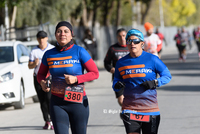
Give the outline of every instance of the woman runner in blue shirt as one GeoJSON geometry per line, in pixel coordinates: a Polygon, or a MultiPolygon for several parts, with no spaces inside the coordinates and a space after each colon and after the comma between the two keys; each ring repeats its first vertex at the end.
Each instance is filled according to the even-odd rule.
{"type": "Polygon", "coordinates": [[[132,29],[127,32],[126,38],[127,46],[131,54],[129,54],[119,60],[116,65],[115,70],[113,85],[114,91],[118,91],[122,88],[124,88],[124,100],[122,106],[122,110],[121,117],[123,120],[126,131],[127,134],[140,134],[142,130],[142,134],[157,134],[160,120],[160,112],[158,107],[156,87],[159,87],[168,83],[171,79],[171,75],[168,69],[164,63],[156,56],[150,53],[143,51],[144,39],[142,32],[136,29],[132,29]],[[157,74],[159,74],[160,78],[157,78],[157,74]]]}
{"type": "Polygon", "coordinates": [[[41,84],[42,88],[45,92],[49,92],[50,88],[46,85],[47,83],[45,77],[49,71],[52,74],[51,92],[50,110],[51,118],[53,123],[55,134],[69,134],[69,125],[73,134],[86,134],[87,126],[89,115],[89,106],[84,84],[86,82],[94,80],[98,78],[99,76],[98,68],[87,51],[83,48],[74,44],[72,40],[73,36],[73,29],[71,23],[64,21],[62,21],[57,24],[55,32],[55,36],[57,41],[56,47],[50,50],[46,51],[42,59],[42,61],[37,77],[38,82],[41,84]],[[84,69],[86,69],[87,73],[84,73],[84,69]]]}

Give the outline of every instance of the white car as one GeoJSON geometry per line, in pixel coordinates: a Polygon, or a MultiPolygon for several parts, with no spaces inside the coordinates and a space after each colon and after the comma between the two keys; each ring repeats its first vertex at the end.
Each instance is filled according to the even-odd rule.
{"type": "Polygon", "coordinates": [[[22,42],[16,41],[2,41],[4,42],[0,42],[0,104],[5,104],[10,103],[14,104],[14,108],[16,109],[20,109],[24,108],[25,104],[25,98],[33,97],[33,102],[38,102],[37,96],[36,93],[33,82],[33,69],[29,69],[28,67],[29,55],[30,51],[22,42]]]}
{"type": "Polygon", "coordinates": [[[22,43],[31,51],[34,47],[39,45],[37,40],[32,40],[34,41],[28,41],[22,43]]]}

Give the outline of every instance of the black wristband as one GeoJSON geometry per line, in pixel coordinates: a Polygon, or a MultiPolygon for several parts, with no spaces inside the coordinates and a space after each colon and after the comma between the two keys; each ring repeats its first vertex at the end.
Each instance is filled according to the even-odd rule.
{"type": "Polygon", "coordinates": [[[125,83],[120,81],[119,81],[115,84],[114,88],[117,89],[121,89],[125,87],[125,83]]]}
{"type": "Polygon", "coordinates": [[[153,81],[146,81],[141,84],[143,86],[147,89],[155,89],[156,88],[156,84],[155,80],[151,80],[153,81]]]}

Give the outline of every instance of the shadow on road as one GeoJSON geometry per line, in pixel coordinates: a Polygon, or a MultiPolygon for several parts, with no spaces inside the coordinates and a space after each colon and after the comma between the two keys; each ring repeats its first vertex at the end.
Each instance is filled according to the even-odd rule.
{"type": "Polygon", "coordinates": [[[124,127],[124,125],[88,125],[88,127],[124,127]]]}
{"type": "Polygon", "coordinates": [[[161,90],[175,91],[192,92],[199,92],[200,90],[199,82],[200,78],[200,61],[199,61],[197,53],[189,53],[191,54],[187,54],[187,57],[186,62],[179,62],[178,59],[178,54],[173,54],[164,56],[161,58],[170,71],[173,79],[174,76],[174,82],[176,82],[172,85],[169,84],[165,86],[156,89],[161,90]],[[193,85],[188,85],[185,83],[189,83],[190,77],[191,79],[192,77],[193,83],[197,83],[193,85]]]}
{"type": "Polygon", "coordinates": [[[179,63],[181,62],[170,63],[166,63],[168,62],[163,61],[169,69],[170,70],[199,70],[200,68],[200,62],[195,61],[191,62],[187,62],[187,61],[183,63],[184,62],[179,63]]]}
{"type": "Polygon", "coordinates": [[[3,110],[7,109],[8,108],[13,107],[13,105],[11,104],[3,104],[5,105],[0,105],[0,111],[3,110]]]}
{"type": "Polygon", "coordinates": [[[200,86],[195,86],[191,85],[185,86],[187,85],[180,86],[182,85],[179,85],[175,86],[164,86],[160,88],[157,88],[157,90],[162,90],[177,91],[183,91],[187,92],[198,91],[200,92],[200,86]]]}
{"type": "Polygon", "coordinates": [[[179,62],[178,60],[178,56],[174,54],[169,55],[165,56],[164,56],[161,58],[162,60],[166,65],[169,69],[170,70],[200,70],[200,62],[198,58],[198,55],[194,53],[190,54],[188,54],[187,57],[186,62],[179,62]]]}
{"type": "Polygon", "coordinates": [[[11,126],[7,127],[0,127],[0,131],[5,131],[12,130],[10,131],[24,130],[42,130],[42,127],[40,126],[11,126]]]}
{"type": "Polygon", "coordinates": [[[183,73],[179,74],[173,73],[173,76],[180,76],[193,77],[200,77],[200,73],[190,73],[186,74],[188,73],[183,73]]]}

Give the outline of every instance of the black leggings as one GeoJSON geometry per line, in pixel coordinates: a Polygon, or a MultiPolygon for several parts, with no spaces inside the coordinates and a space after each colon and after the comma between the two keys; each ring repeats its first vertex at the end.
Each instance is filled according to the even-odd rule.
{"type": "Polygon", "coordinates": [[[69,123],[71,128],[72,134],[86,134],[87,126],[89,115],[89,109],[88,100],[86,96],[83,97],[83,103],[76,103],[64,101],[63,98],[62,98],[52,95],[51,100],[50,107],[52,120],[55,134],[69,134],[69,123]]]}
{"type": "Polygon", "coordinates": [[[187,47],[185,46],[183,46],[179,44],[178,46],[177,44],[177,46],[179,53],[179,58],[183,58],[182,55],[183,50],[187,47]]]}
{"type": "Polygon", "coordinates": [[[51,121],[50,116],[49,106],[50,104],[51,92],[49,91],[50,92],[45,92],[43,91],[41,86],[40,85],[37,80],[37,76],[34,76],[34,84],[37,95],[40,103],[40,107],[43,115],[44,121],[51,121]]]}
{"type": "Polygon", "coordinates": [[[200,42],[198,41],[196,41],[197,47],[198,48],[198,52],[200,52],[200,42]]]}
{"type": "Polygon", "coordinates": [[[127,134],[130,133],[131,133],[135,132],[140,134],[142,130],[142,134],[156,134],[158,133],[158,129],[160,121],[160,115],[150,115],[150,121],[148,122],[142,122],[130,120],[129,119],[130,114],[129,113],[125,113],[121,115],[121,116],[123,120],[126,131],[127,134]]]}

